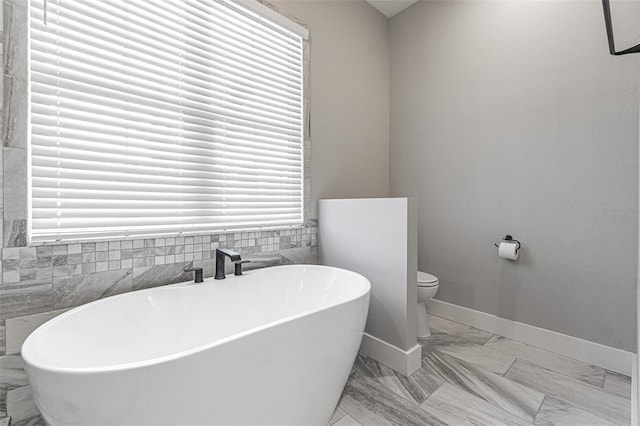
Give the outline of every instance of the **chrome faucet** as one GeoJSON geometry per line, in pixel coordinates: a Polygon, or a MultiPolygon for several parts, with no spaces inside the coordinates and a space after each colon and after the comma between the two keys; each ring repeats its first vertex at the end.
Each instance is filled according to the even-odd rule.
{"type": "MultiPolygon", "coordinates": [[[[218,248],[216,251],[216,256],[215,260],[216,264],[215,271],[215,280],[225,279],[225,256],[227,256],[234,262],[240,262],[241,258],[240,254],[232,250],[223,248],[222,249],[218,248]]],[[[237,272],[237,266],[236,269],[237,272]]]]}

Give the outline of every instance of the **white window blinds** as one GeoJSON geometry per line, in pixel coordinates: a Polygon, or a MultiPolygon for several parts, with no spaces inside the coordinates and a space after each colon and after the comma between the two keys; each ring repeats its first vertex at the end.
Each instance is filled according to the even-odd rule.
{"type": "Polygon", "coordinates": [[[303,224],[303,33],[297,24],[267,18],[250,8],[229,2],[209,0],[47,0],[32,0],[30,9],[31,241],[71,240],[175,233],[280,228],[303,224]]]}

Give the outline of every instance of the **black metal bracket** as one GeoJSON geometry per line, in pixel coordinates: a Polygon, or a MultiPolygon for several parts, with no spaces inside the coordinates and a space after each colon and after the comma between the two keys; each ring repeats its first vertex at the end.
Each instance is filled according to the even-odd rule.
{"type": "MultiPolygon", "coordinates": [[[[502,241],[513,242],[517,243],[516,251],[517,249],[518,251],[521,247],[521,243],[517,240],[513,239],[513,237],[512,236],[508,234],[502,240],[502,241]]],[[[494,246],[499,247],[499,245],[498,243],[494,243],[494,246]]]]}
{"type": "Polygon", "coordinates": [[[613,28],[611,16],[610,4],[610,0],[602,0],[603,6],[606,29],[609,47],[610,54],[618,56],[633,53],[640,53],[640,44],[624,50],[617,52],[616,53],[614,41],[613,28]]]}

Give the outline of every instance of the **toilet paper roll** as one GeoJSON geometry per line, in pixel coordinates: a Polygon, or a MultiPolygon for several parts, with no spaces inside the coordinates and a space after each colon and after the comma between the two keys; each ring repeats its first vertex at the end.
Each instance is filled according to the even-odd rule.
{"type": "Polygon", "coordinates": [[[519,256],[519,251],[517,243],[509,242],[502,242],[499,244],[498,251],[499,257],[511,260],[517,260],[519,256]]]}

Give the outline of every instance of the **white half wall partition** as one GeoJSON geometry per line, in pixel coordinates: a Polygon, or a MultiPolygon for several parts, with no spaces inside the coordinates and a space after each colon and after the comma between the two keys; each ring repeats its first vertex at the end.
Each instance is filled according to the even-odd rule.
{"type": "Polygon", "coordinates": [[[319,201],[319,257],[320,263],[355,271],[368,278],[372,286],[368,319],[360,351],[404,375],[410,375],[421,367],[421,348],[417,341],[417,321],[416,317],[417,299],[416,277],[417,271],[417,201],[412,198],[371,198],[367,199],[327,199],[319,201]]]}

